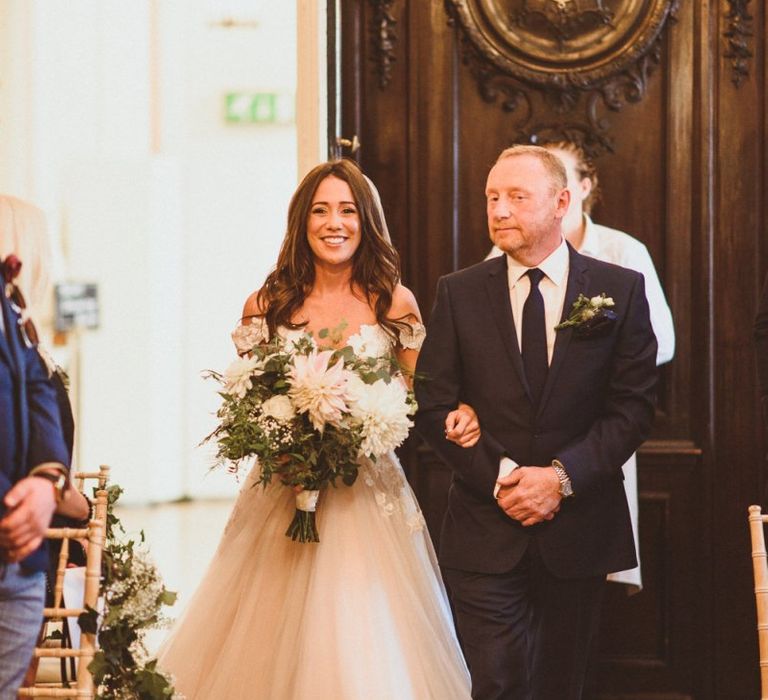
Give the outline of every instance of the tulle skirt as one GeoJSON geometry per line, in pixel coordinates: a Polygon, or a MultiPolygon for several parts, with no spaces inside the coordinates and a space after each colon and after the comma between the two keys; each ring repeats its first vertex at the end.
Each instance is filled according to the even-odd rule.
{"type": "Polygon", "coordinates": [[[291,541],[284,533],[293,517],[295,500],[291,491],[281,485],[255,486],[254,472],[245,482],[208,571],[160,653],[160,666],[173,673],[177,690],[191,700],[469,700],[470,680],[455,634],[446,595],[423,518],[394,455],[361,465],[360,475],[353,487],[328,488],[322,493],[316,516],[321,543],[304,544],[291,541]]]}

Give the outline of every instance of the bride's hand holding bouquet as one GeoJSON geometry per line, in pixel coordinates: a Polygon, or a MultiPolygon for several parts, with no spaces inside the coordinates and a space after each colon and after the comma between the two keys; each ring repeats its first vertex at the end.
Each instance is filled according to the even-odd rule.
{"type": "MultiPolygon", "coordinates": [[[[207,439],[217,443],[217,461],[235,472],[256,457],[260,467],[258,482],[265,486],[276,476],[286,486],[296,490],[296,513],[285,535],[301,542],[319,542],[315,513],[321,491],[339,480],[349,487],[356,481],[360,458],[375,459],[401,444],[407,436],[416,407],[412,392],[407,389],[401,369],[393,356],[373,357],[358,356],[349,344],[339,348],[318,346],[311,334],[305,333],[297,339],[287,339],[278,335],[266,342],[252,344],[245,357],[238,358],[222,374],[212,371],[207,374],[222,384],[222,404],[217,413],[220,423],[207,439]]],[[[324,330],[317,333],[320,339],[332,338],[334,333],[324,330]]]]}

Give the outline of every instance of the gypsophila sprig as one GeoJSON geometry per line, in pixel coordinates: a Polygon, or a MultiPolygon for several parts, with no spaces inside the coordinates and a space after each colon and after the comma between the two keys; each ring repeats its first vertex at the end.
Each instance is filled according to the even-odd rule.
{"type": "Polygon", "coordinates": [[[141,533],[138,542],[127,538],[119,520],[114,514],[113,507],[123,490],[114,484],[108,490],[108,508],[106,544],[103,552],[104,608],[101,617],[91,608],[81,615],[78,621],[84,632],[98,633],[99,648],[88,668],[93,674],[97,698],[115,700],[156,700],[181,699],[180,695],[175,692],[171,678],[157,667],[157,659],[150,658],[144,643],[145,631],[167,625],[161,608],[175,604],[176,594],[166,590],[160,575],[143,546],[145,536],[141,533]]]}
{"type": "Polygon", "coordinates": [[[320,330],[317,334],[320,344],[308,332],[289,340],[279,335],[266,342],[255,344],[223,373],[210,371],[205,374],[222,384],[222,403],[217,413],[219,425],[204,441],[216,441],[217,462],[235,472],[256,458],[259,463],[259,483],[266,487],[276,477],[287,487],[301,489],[296,498],[297,511],[285,535],[301,542],[319,542],[315,514],[320,491],[339,482],[350,487],[357,478],[360,458],[365,457],[373,460],[401,444],[407,435],[416,406],[413,394],[406,387],[401,369],[392,353],[381,357],[360,355],[351,345],[337,346],[342,338],[343,324],[336,328],[320,330]]]}

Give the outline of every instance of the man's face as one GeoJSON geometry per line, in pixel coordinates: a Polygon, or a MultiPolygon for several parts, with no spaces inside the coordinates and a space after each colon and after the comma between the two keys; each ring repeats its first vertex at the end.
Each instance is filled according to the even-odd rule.
{"type": "Polygon", "coordinates": [[[486,187],[487,213],[490,238],[497,247],[523,264],[530,266],[537,265],[558,246],[562,237],[561,221],[568,208],[569,194],[567,189],[556,189],[553,180],[541,161],[535,155],[524,154],[503,158],[489,172],[486,187]]]}

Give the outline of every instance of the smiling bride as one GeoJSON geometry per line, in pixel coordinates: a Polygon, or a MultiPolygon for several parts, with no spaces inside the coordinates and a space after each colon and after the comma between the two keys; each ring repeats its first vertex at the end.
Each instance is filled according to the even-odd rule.
{"type": "MultiPolygon", "coordinates": [[[[469,677],[455,633],[449,606],[423,516],[393,451],[375,460],[360,459],[359,476],[352,485],[322,489],[317,516],[321,542],[299,543],[285,536],[285,528],[294,512],[295,494],[276,479],[262,489],[259,463],[246,479],[214,557],[201,584],[161,652],[160,665],[174,675],[176,687],[186,698],[285,700],[469,700],[469,677]]],[[[290,203],[286,233],[276,266],[261,288],[246,301],[242,322],[232,335],[239,353],[245,355],[276,338],[323,337],[327,347],[349,346],[368,357],[394,357],[406,371],[413,369],[425,331],[413,294],[399,283],[399,259],[390,242],[377,194],[354,162],[341,160],[318,165],[303,179],[290,203]],[[344,328],[330,340],[321,329],[344,328]]],[[[480,430],[471,412],[462,423],[468,427],[455,441],[480,430]]]]}

